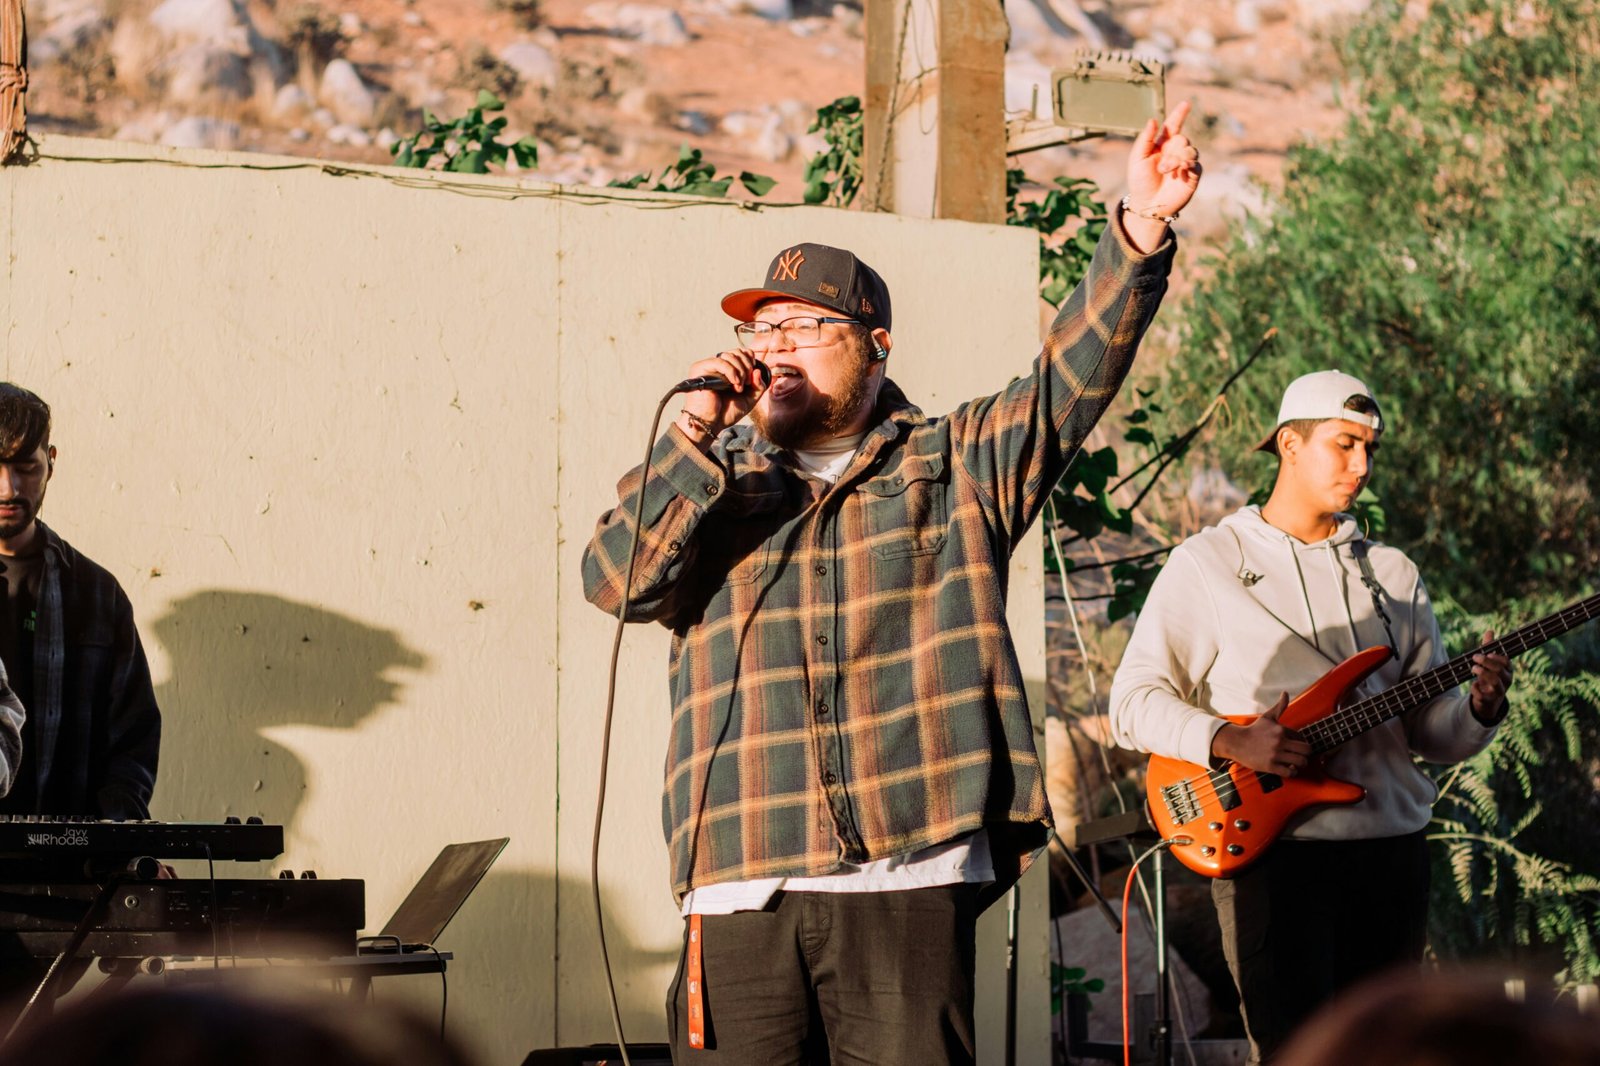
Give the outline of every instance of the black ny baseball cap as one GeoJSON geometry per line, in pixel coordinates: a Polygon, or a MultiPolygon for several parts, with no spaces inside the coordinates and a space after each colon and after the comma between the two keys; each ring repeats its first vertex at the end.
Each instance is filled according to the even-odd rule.
{"type": "Polygon", "coordinates": [[[891,308],[888,290],[880,275],[849,251],[818,244],[802,243],[786,248],[772,260],[763,287],[738,290],[724,297],[720,307],[738,321],[751,321],[761,303],[775,299],[799,299],[832,309],[860,322],[869,329],[891,328],[891,308]]]}

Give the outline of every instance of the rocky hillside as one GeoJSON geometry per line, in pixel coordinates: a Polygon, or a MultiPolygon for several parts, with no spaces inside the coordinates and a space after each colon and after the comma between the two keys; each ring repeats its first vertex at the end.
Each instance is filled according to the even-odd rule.
{"type": "MultiPolygon", "coordinates": [[[[542,178],[592,184],[666,166],[687,141],[725,172],[747,169],[780,179],[772,198],[799,200],[804,160],[819,142],[805,131],[817,107],[861,88],[864,73],[860,4],[812,0],[685,0],[672,4],[625,0],[26,0],[32,81],[29,100],[33,128],[137,141],[384,163],[391,143],[419,128],[423,108],[454,118],[469,107],[479,87],[508,99],[509,133],[536,137],[542,178]]],[[[1209,196],[1190,229],[1212,230],[1221,212],[1256,203],[1251,178],[1276,179],[1287,143],[1331,129],[1333,68],[1323,31],[1365,0],[1006,0],[1012,27],[1006,106],[1015,114],[1028,108],[1034,87],[1081,48],[1129,49],[1170,63],[1169,96],[1196,99],[1195,135],[1207,152],[1209,196]]],[[[1084,173],[1115,184],[1125,146],[1091,142],[1022,157],[1031,176],[1084,173]]]]}

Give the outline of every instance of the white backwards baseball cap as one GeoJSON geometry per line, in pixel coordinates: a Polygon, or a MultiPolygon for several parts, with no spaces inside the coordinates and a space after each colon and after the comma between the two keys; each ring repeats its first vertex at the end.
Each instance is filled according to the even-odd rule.
{"type": "Polygon", "coordinates": [[[1372,428],[1377,433],[1381,434],[1386,426],[1373,392],[1361,380],[1337,370],[1325,370],[1304,375],[1291,382],[1284,392],[1273,431],[1257,446],[1256,450],[1277,454],[1276,432],[1286,423],[1301,420],[1342,419],[1372,428]]]}

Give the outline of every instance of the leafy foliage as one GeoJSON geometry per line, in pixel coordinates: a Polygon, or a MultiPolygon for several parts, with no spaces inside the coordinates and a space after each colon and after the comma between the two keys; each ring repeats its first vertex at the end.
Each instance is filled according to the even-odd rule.
{"type": "Polygon", "coordinates": [[[1051,1011],[1053,1015],[1062,1013],[1067,995],[1082,994],[1086,995],[1103,991],[1105,987],[1105,981],[1100,978],[1088,978],[1086,969],[1079,967],[1068,967],[1052,961],[1050,969],[1051,995],[1051,1011]]]}
{"type": "MultiPolygon", "coordinates": [[[[732,176],[716,177],[716,168],[704,160],[701,151],[685,144],[681,147],[678,161],[663,171],[659,179],[648,172],[610,182],[609,186],[652,191],[671,192],[712,197],[725,197],[734,180],[732,176]]],[[[740,183],[754,196],[763,196],[776,184],[773,178],[744,171],[737,176],[740,183]]]]}
{"type": "Polygon", "coordinates": [[[805,184],[804,199],[805,203],[847,207],[852,204],[862,182],[862,167],[864,115],[859,97],[846,95],[819,109],[807,132],[822,134],[827,147],[813,156],[808,162],[804,177],[805,184]]]}
{"type": "Polygon", "coordinates": [[[1022,169],[1007,169],[1007,224],[1035,229],[1039,232],[1040,276],[1040,297],[1053,306],[1061,303],[1086,270],[1107,220],[1105,204],[1094,197],[1098,187],[1089,179],[1057,177],[1042,200],[1022,199],[1019,194],[1029,182],[1022,169]]]}
{"type": "MultiPolygon", "coordinates": [[[[1595,931],[1600,925],[1600,796],[1594,787],[1600,768],[1600,639],[1592,626],[1519,658],[1511,712],[1488,750],[1454,768],[1430,768],[1442,791],[1430,835],[1436,842],[1430,939],[1435,952],[1447,958],[1490,953],[1541,963],[1565,985],[1600,979],[1600,950],[1595,931]]],[[[1517,616],[1470,616],[1448,600],[1439,604],[1450,647],[1471,647],[1486,628],[1502,632],[1563,605],[1564,598],[1545,596],[1519,606],[1517,616]]]]}
{"type": "Polygon", "coordinates": [[[390,148],[397,166],[425,168],[435,159],[439,160],[443,171],[479,174],[487,173],[490,165],[503,165],[508,158],[515,158],[519,167],[530,168],[537,164],[537,149],[532,137],[525,137],[513,143],[501,143],[497,139],[508,123],[503,115],[487,120],[485,113],[504,110],[504,100],[485,90],[479,90],[476,105],[463,116],[448,124],[424,110],[422,131],[394,143],[390,148]]]}
{"type": "Polygon", "coordinates": [[[1358,99],[1340,139],[1293,150],[1280,204],[1270,218],[1252,219],[1222,250],[1213,279],[1200,286],[1168,384],[1176,413],[1197,404],[1234,341],[1273,323],[1282,331],[1273,372],[1246,383],[1234,401],[1235,430],[1219,443],[1223,465],[1246,484],[1261,477],[1260,462],[1243,445],[1269,428],[1282,386],[1299,373],[1338,366],[1368,379],[1390,419],[1378,473],[1392,534],[1430,576],[1441,575],[1466,604],[1480,608],[1551,585],[1600,564],[1600,511],[1594,495],[1600,464],[1600,234],[1600,0],[1438,0],[1422,5],[1380,0],[1341,46],[1358,99]]]}

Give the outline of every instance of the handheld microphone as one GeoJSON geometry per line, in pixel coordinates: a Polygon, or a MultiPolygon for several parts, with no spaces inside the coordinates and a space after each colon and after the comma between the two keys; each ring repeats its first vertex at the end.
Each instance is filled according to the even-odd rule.
{"type": "MultiPolygon", "coordinates": [[[[716,375],[705,375],[683,380],[673,387],[672,393],[701,391],[728,392],[736,391],[726,379],[716,375]]],[[[754,367],[761,380],[763,389],[770,387],[772,376],[771,370],[764,362],[756,361],[754,367]]]]}

